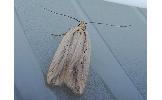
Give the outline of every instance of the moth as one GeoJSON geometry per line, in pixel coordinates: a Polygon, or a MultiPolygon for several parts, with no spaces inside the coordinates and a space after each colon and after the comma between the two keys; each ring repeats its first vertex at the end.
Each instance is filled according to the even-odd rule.
{"type": "MultiPolygon", "coordinates": [[[[49,85],[56,86],[60,86],[65,85],[71,89],[73,93],[77,94],[78,95],[82,95],[85,89],[88,78],[89,68],[90,64],[90,60],[91,48],[90,41],[88,36],[88,32],[86,30],[86,25],[87,23],[83,21],[81,21],[74,17],[72,17],[68,15],[56,12],[46,8],[43,9],[54,14],[66,17],[74,20],[80,23],[76,26],[72,28],[67,32],[63,35],[65,35],[62,40],[57,49],[48,70],[47,77],[47,82],[49,85]]],[[[111,24],[97,23],[92,21],[88,23],[99,24],[103,24],[107,26],[118,27],[124,28],[132,25],[115,25],[111,24]]],[[[57,36],[62,36],[60,35],[54,35],[57,36]]]]}
{"type": "Polygon", "coordinates": [[[73,93],[78,94],[76,95],[81,95],[85,89],[87,81],[89,69],[90,59],[90,55],[91,49],[90,51],[91,46],[90,45],[90,41],[88,37],[88,33],[86,31],[86,23],[83,21],[81,21],[78,26],[74,27],[67,32],[66,31],[66,35],[63,38],[54,56],[49,68],[47,75],[47,83],[51,85],[58,86],[65,85],[71,89],[73,93]]]}

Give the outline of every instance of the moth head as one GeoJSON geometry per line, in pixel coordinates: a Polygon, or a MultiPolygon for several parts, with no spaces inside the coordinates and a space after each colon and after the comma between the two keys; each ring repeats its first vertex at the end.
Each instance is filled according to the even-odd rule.
{"type": "Polygon", "coordinates": [[[84,21],[80,21],[79,25],[78,23],[79,28],[80,26],[82,30],[85,30],[86,28],[86,22],[84,21]]]}

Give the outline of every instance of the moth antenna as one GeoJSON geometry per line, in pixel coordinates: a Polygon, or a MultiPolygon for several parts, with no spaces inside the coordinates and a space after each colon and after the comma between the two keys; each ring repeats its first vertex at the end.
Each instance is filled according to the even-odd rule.
{"type": "Polygon", "coordinates": [[[66,33],[60,34],[55,34],[51,33],[52,36],[62,36],[66,35],[66,33]]]}
{"type": "MultiPolygon", "coordinates": [[[[91,23],[92,24],[105,25],[110,27],[114,27],[123,28],[131,27],[133,25],[118,25],[110,24],[99,22],[89,21],[91,22],[85,22],[85,24],[91,23]]],[[[46,8],[43,9],[45,10],[56,15],[58,15],[69,18],[70,19],[74,20],[78,22],[82,22],[80,20],[75,17],[70,16],[62,13],[59,13],[50,9],[46,8]]]]}
{"type": "Polygon", "coordinates": [[[49,12],[54,14],[57,15],[58,15],[69,18],[70,19],[74,20],[78,22],[80,22],[80,20],[74,17],[64,14],[56,12],[47,8],[44,8],[44,10],[49,11],[49,12]]]}
{"type": "Polygon", "coordinates": [[[95,22],[91,21],[89,23],[101,25],[101,24],[104,25],[112,27],[118,27],[122,28],[131,27],[133,25],[120,25],[108,24],[103,23],[99,22],[95,22]]]}

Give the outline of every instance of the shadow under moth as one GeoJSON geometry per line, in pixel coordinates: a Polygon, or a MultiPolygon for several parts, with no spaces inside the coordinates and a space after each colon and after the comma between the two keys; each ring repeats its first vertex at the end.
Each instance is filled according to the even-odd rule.
{"type": "MultiPolygon", "coordinates": [[[[83,93],[85,89],[88,77],[90,61],[90,57],[91,49],[90,41],[88,37],[88,33],[86,30],[86,22],[78,20],[79,19],[60,13],[58,13],[46,8],[43,9],[46,10],[55,14],[70,18],[80,23],[76,26],[72,28],[67,32],[65,33],[63,38],[57,49],[49,67],[47,75],[47,83],[52,86],[60,86],[65,85],[69,88],[71,89],[74,94],[79,95],[83,94],[83,93]]],[[[132,25],[120,25],[104,24],[106,25],[117,27],[127,27],[132,25]]],[[[105,23],[88,22],[90,23],[103,24],[105,23]]],[[[57,36],[62,36],[60,35],[54,35],[57,36]]]]}

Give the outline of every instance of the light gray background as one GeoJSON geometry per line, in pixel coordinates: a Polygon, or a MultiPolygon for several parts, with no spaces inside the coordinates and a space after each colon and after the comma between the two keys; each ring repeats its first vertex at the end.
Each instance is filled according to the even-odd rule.
{"type": "Polygon", "coordinates": [[[146,100],[147,85],[146,70],[147,66],[146,59],[147,58],[146,41],[147,34],[146,27],[146,9],[142,9],[134,7],[125,6],[108,2],[104,2],[103,0],[15,0],[15,100],[84,100],[146,100]],[[45,77],[47,72],[48,67],[53,56],[58,46],[60,39],[50,35],[51,33],[56,34],[61,34],[67,31],[71,27],[79,23],[64,17],[55,15],[48,12],[43,9],[44,7],[52,9],[58,12],[73,16],[85,21],[92,21],[101,22],[119,25],[124,25],[131,24],[133,27],[125,28],[120,28],[104,26],[105,25],[88,24],[88,32],[91,40],[92,48],[90,71],[89,80],[85,92],[82,96],[75,96],[70,90],[65,87],[60,87],[52,88],[46,85],[45,77]]]}

